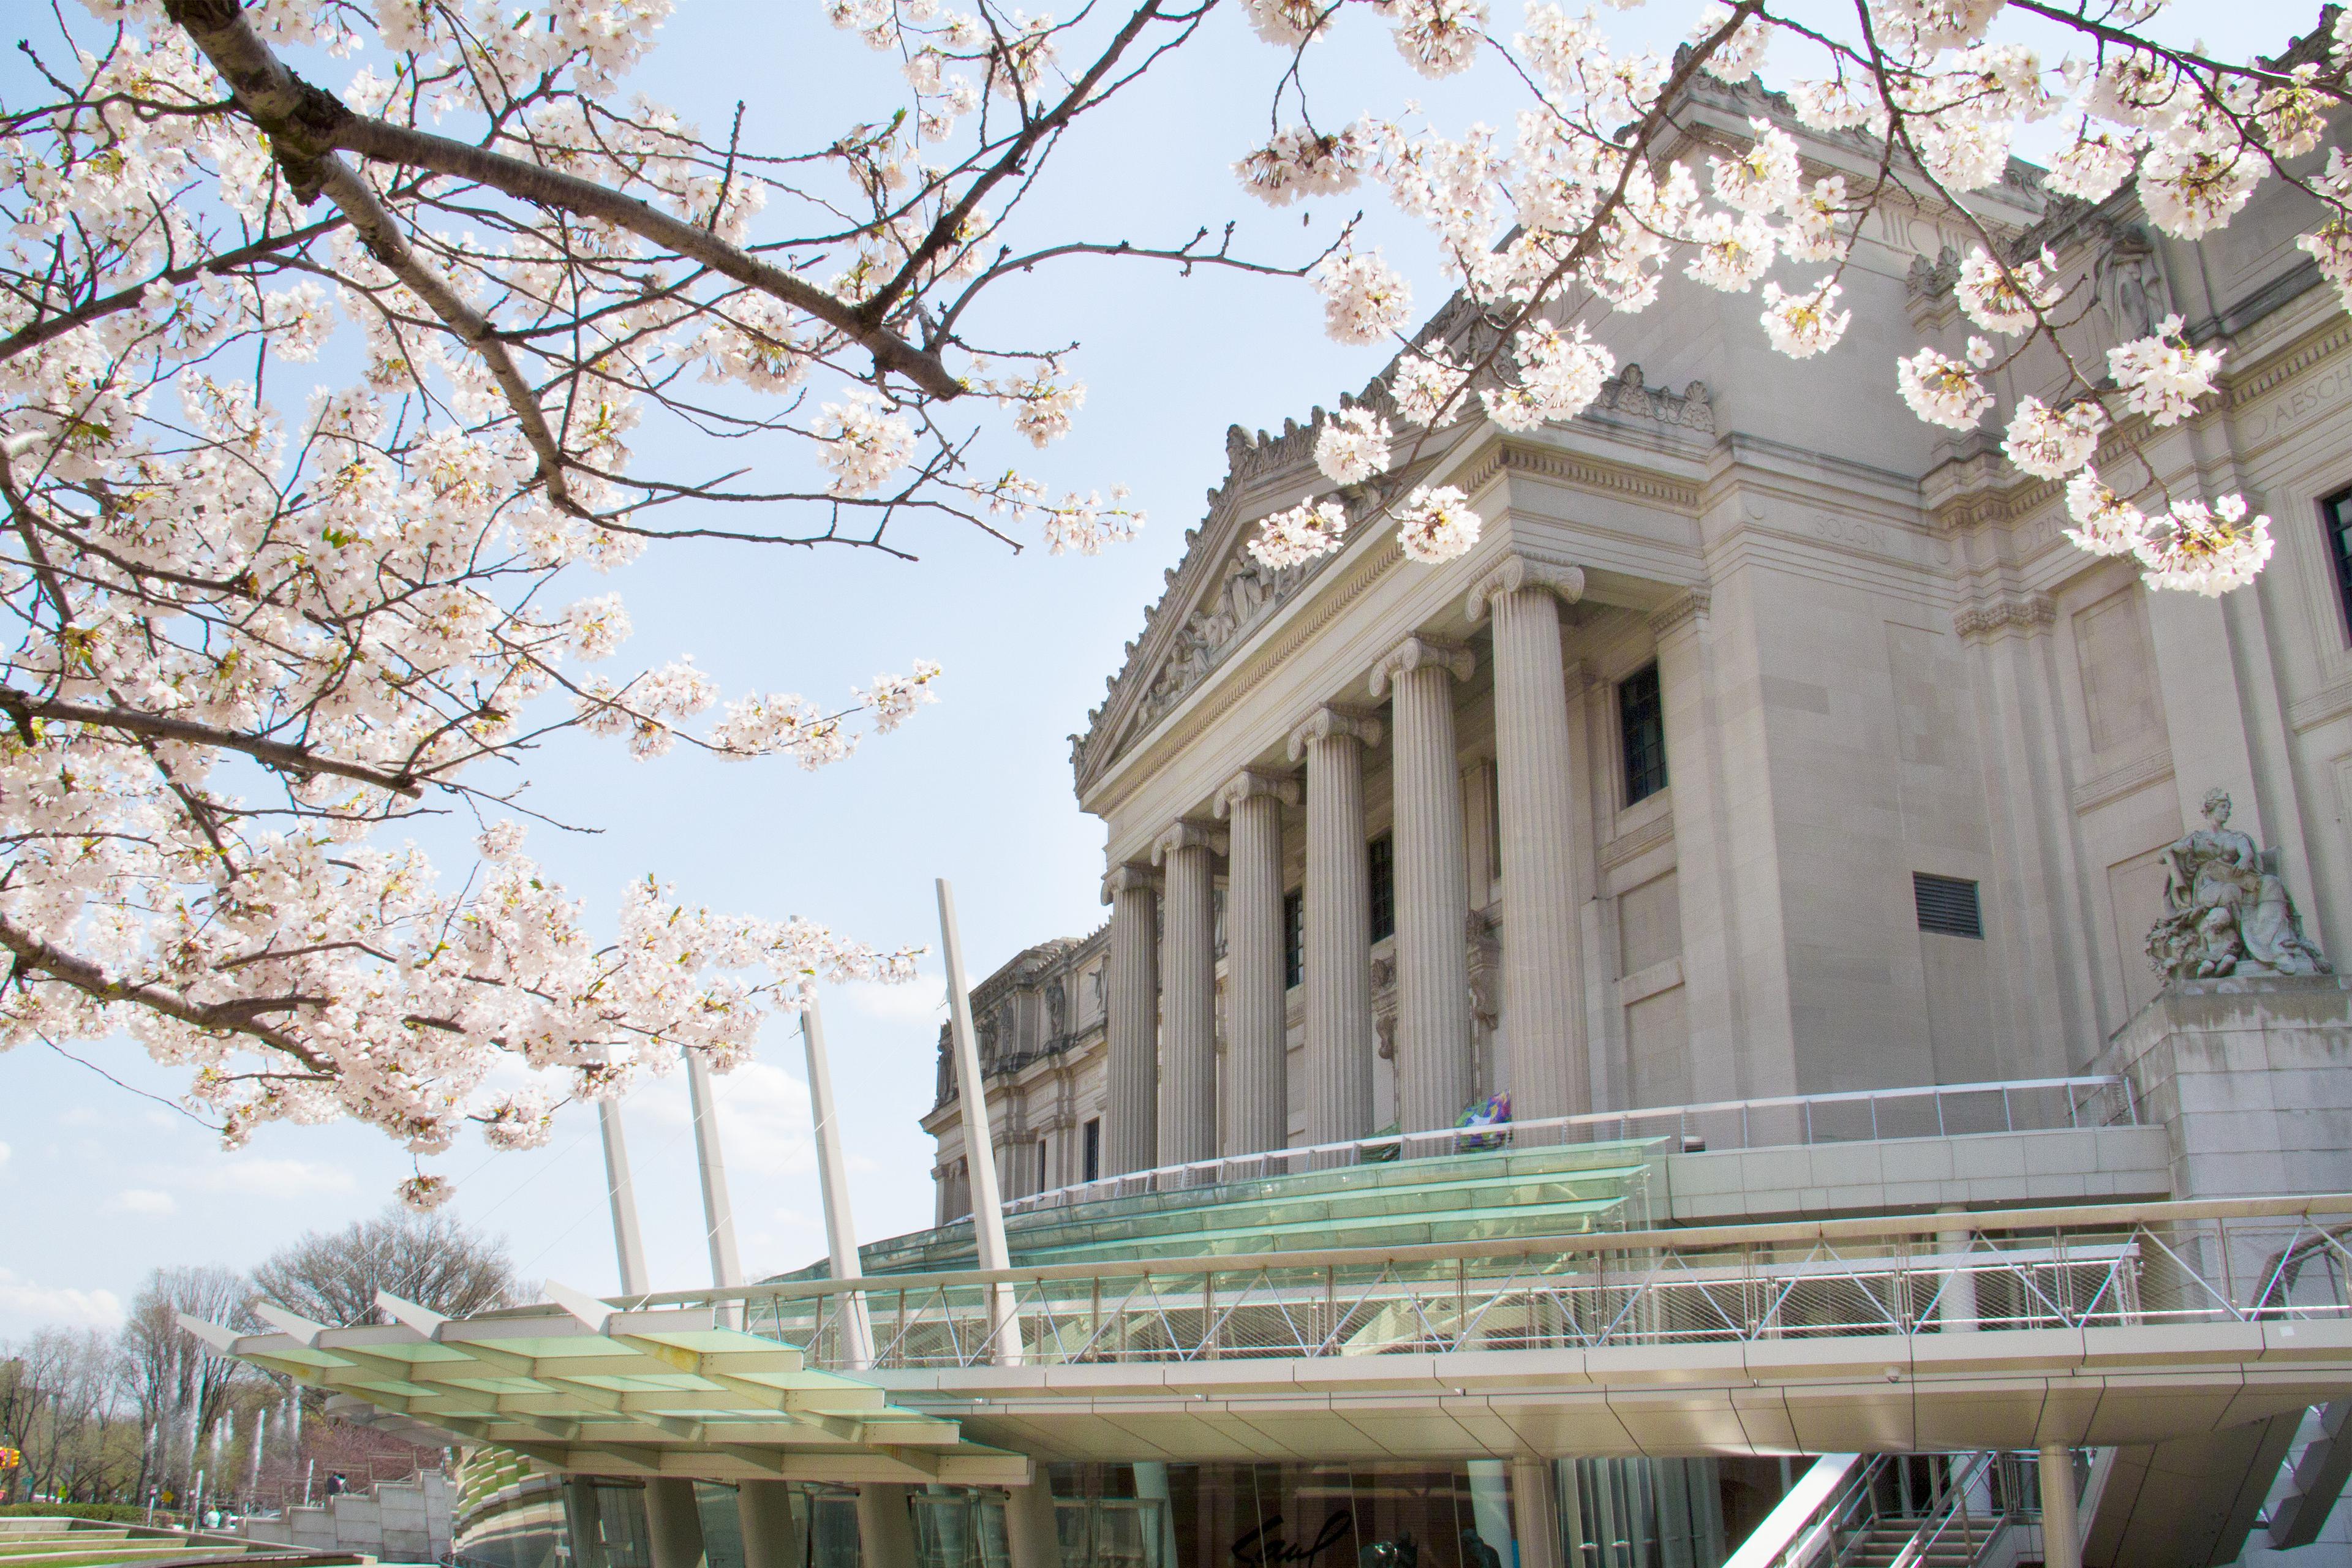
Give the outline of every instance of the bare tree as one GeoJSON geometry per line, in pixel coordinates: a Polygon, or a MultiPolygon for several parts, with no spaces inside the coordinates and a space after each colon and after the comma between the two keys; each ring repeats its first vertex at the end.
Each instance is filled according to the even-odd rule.
{"type": "Polygon", "coordinates": [[[193,1472],[203,1447],[236,1389],[257,1380],[260,1373],[201,1342],[178,1324],[181,1312],[233,1328],[257,1327],[248,1310],[254,1288],[243,1274],[217,1266],[155,1268],[133,1301],[120,1337],[120,1376],[148,1435],[150,1475],[167,1480],[184,1480],[193,1472]]]}
{"type": "Polygon", "coordinates": [[[108,1336],[95,1331],[49,1327],[0,1351],[0,1437],[19,1447],[24,1458],[15,1484],[29,1496],[94,1501],[124,1489],[135,1479],[139,1445],[136,1426],[122,1400],[115,1373],[115,1348],[108,1336]]]}
{"type": "Polygon", "coordinates": [[[444,1212],[420,1213],[397,1206],[332,1234],[311,1233],[277,1253],[255,1270],[254,1284],[262,1297],[304,1317],[334,1326],[383,1321],[374,1301],[379,1289],[453,1317],[514,1302],[522,1295],[502,1240],[472,1231],[444,1212]]]}

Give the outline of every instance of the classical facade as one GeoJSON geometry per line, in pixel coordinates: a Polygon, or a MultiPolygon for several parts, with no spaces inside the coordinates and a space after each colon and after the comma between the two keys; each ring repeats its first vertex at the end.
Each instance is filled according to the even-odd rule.
{"type": "MultiPolygon", "coordinates": [[[[1008,962],[974,990],[971,998],[977,1047],[992,1108],[999,1193],[1013,1199],[1098,1178],[1103,1173],[1102,1062],[1106,1033],[1107,927],[1084,939],[1061,939],[1034,945],[1008,962]]],[[[940,1142],[934,1173],[940,1225],[970,1212],[971,1180],[962,1131],[956,1114],[958,1089],[948,1026],[942,1024],[938,1047],[935,1102],[922,1124],[940,1142]]]]}
{"type": "MultiPolygon", "coordinates": [[[[2202,245],[2152,235],[2128,191],[2095,207],[2049,197],[2022,166],[1960,214],[1895,205],[1873,216],[1842,279],[1854,323],[1836,353],[1794,363],[1769,352],[1748,298],[1684,285],[1606,332],[1623,366],[1587,413],[1523,435],[1465,419],[1378,484],[1455,484],[1485,521],[1470,553],[1433,568],[1369,524],[1314,564],[1268,572],[1244,548],[1259,518],[1326,489],[1310,458],[1320,411],[1273,436],[1229,435],[1229,472],[1072,753],[1078,800],[1106,826],[1105,928],[1026,950],[971,996],[972,1038],[940,1042],[937,1226],[862,1247],[791,1277],[596,1300],[549,1284],[549,1303],[454,1321],[385,1298],[395,1325],[333,1330],[261,1309],[277,1333],[203,1329],[225,1352],[563,1474],[470,1501],[458,1549],[509,1568],[1696,1568],[1881,1563],[2161,1568],[2352,1563],[2338,1498],[2352,1472],[2352,981],[2331,969],[2352,947],[2352,320],[2297,248],[2304,198],[2276,181],[2202,245]],[[1892,390],[1897,355],[1965,341],[1952,279],[1977,226],[2071,279],[2066,349],[2084,364],[2169,316],[2226,355],[2221,393],[2188,422],[2114,432],[2176,496],[2243,492],[2270,515],[2278,553],[2255,584],[2218,599],[2147,591],[2133,565],[2069,545],[2058,489],[2005,467],[1993,435],[1923,426],[1892,390]],[[996,1181],[972,1179],[984,1128],[996,1181]]],[[[1694,140],[1732,147],[1765,115],[1858,183],[1853,146],[1805,134],[1761,91],[1700,85],[1678,119],[1694,140]]],[[[2063,384],[2032,355],[2000,372],[2003,406],[2063,384]]],[[[1450,309],[1427,331],[1475,351],[1489,327],[1450,309]]]]}
{"type": "MultiPolygon", "coordinates": [[[[1051,1092],[1101,1102],[1108,1172],[1449,1125],[1468,1104],[1505,1089],[1518,1118],[1914,1085],[2057,1077],[2085,1069],[2159,986],[2147,940],[2167,911],[2168,851],[2221,788],[2321,947],[2352,931],[2352,425],[2345,400],[2352,323],[2293,241],[2305,201],[2273,182],[2236,224],[2195,246],[2151,230],[2128,189],[2096,207],[2044,194],[2021,164],[1972,215],[2011,247],[2050,250],[2086,306],[2068,344],[2085,361],[2177,312],[2196,342],[2227,349],[2223,395],[2175,429],[2125,428],[2175,492],[2243,491],[2273,517],[2278,555],[2255,586],[2219,600],[2144,588],[2134,563],[2074,549],[2059,489],[2004,465],[1995,427],[1961,436],[1918,422],[1892,393],[1892,360],[1927,341],[1955,350],[1969,330],[1953,298],[1954,258],[1976,241],[1956,216],[1895,205],[1873,216],[1843,279],[1855,323],[1835,353],[1797,363],[1769,352],[1748,298],[1669,279],[1660,304],[1608,330],[1624,367],[1584,416],[1525,435],[1468,419],[1393,484],[1454,483],[1486,521],[1474,552],[1436,569],[1406,561],[1387,528],[1363,527],[1336,556],[1270,572],[1244,548],[1260,516],[1327,487],[1311,460],[1322,410],[1275,435],[1228,434],[1229,473],[1072,752],[1079,800],[1107,826],[1107,1050],[1051,1092]]],[[[1736,144],[1751,115],[1773,115],[1826,165],[1841,157],[1759,90],[1708,85],[1693,99],[1693,135],[1736,144]]],[[[2056,383],[2031,356],[2001,374],[2002,406],[2056,383]]],[[[1424,334],[1457,342],[1486,329],[1454,310],[1424,334]]],[[[1013,1127],[1041,1112],[1014,1092],[1013,1127]]]]}

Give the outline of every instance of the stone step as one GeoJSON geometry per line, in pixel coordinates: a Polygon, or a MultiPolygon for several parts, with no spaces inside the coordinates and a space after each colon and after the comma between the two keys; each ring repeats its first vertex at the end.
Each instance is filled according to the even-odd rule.
{"type": "MultiPolygon", "coordinates": [[[[1078,1261],[1101,1253],[1159,1257],[1262,1249],[1229,1241],[1243,1236],[1267,1239],[1272,1249],[1300,1245],[1290,1237],[1344,1234],[1347,1245],[1407,1245],[1622,1224],[1622,1202],[1639,1184],[1660,1143],[1644,1142],[1484,1152],[1361,1166],[1147,1194],[1008,1216],[1008,1243],[1016,1263],[1078,1261]]],[[[968,1267],[975,1253],[969,1222],[863,1248],[863,1264],[869,1275],[968,1267]]]]}

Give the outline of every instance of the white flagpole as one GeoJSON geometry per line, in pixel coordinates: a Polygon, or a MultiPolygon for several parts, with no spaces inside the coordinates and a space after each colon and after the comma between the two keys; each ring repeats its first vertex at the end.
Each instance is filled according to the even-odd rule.
{"type": "MultiPolygon", "coordinates": [[[[833,1277],[838,1281],[859,1278],[863,1270],[857,1247],[839,1123],[835,1114],[827,1053],[819,1007],[813,995],[801,1016],[818,1162],[821,1197],[833,1277]]],[[[847,1292],[840,1298],[840,1331],[850,1370],[865,1370],[874,1365],[875,1349],[864,1292],[847,1292]]]]}
{"type": "MultiPolygon", "coordinates": [[[[951,889],[946,879],[938,879],[937,887],[961,1109],[979,1263],[982,1270],[1007,1270],[1010,1266],[982,1073],[977,1051],[951,889]]],[[[1020,1365],[1022,1349],[1012,1286],[1003,1283],[993,1289],[994,1358],[998,1364],[1020,1365]]]]}

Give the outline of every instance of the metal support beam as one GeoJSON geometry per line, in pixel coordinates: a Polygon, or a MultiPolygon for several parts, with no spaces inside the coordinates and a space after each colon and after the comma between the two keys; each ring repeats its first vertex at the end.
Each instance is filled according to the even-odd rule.
{"type": "Polygon", "coordinates": [[[918,1568],[918,1551],[908,1501],[908,1489],[902,1485],[868,1483],[859,1488],[857,1499],[861,1568],[918,1568]]]}
{"type": "Polygon", "coordinates": [[[1039,1464],[1031,1485],[1008,1488],[1004,1512],[1010,1568],[1059,1568],[1062,1561],[1055,1503],[1045,1466],[1039,1464]]]}
{"type": "Polygon", "coordinates": [[[688,1049],[685,1054],[694,1132],[714,1286],[723,1289],[744,1283],[740,1259],[713,1096],[712,1075],[706,1057],[698,1051],[688,1049]]]}
{"type": "MultiPolygon", "coordinates": [[[[985,1270],[1009,1270],[1010,1264],[982,1070],[977,1050],[951,888],[944,878],[936,882],[966,1159],[970,1173],[972,1214],[980,1268],[985,1270]]],[[[1020,1365],[1022,1349],[1013,1287],[1002,1284],[992,1287],[994,1361],[1001,1365],[1020,1365]]]]}
{"type": "Polygon", "coordinates": [[[1510,1462],[1511,1505],[1514,1538],[1517,1545],[1517,1568],[1561,1568],[1559,1527],[1555,1502],[1552,1461],[1522,1455],[1510,1462]]]}
{"type": "MultiPolygon", "coordinates": [[[[838,1120],[835,1116],[828,1058],[820,1011],[813,996],[801,1016],[818,1161],[818,1171],[831,1272],[835,1279],[856,1279],[862,1274],[838,1120]]],[[[848,1367],[856,1371],[872,1367],[876,1355],[865,1294],[858,1292],[841,1297],[839,1329],[848,1367]]]]}
{"type": "Polygon", "coordinates": [[[622,1294],[639,1297],[651,1290],[617,1100],[599,1100],[598,1106],[622,1294]]]}
{"type": "Polygon", "coordinates": [[[803,1532],[795,1527],[792,1512],[793,1486],[780,1480],[744,1480],[737,1488],[738,1510],[746,1568],[805,1568],[803,1532]]]}
{"type": "Polygon", "coordinates": [[[682,1478],[658,1477],[646,1480],[644,1489],[652,1568],[707,1568],[707,1553],[694,1481],[682,1478]]]}
{"type": "Polygon", "coordinates": [[[2042,1505],[2042,1553],[2045,1568],[2083,1568],[2073,1449],[2065,1445],[2043,1445],[2040,1450],[2040,1479],[2042,1505]]]}

